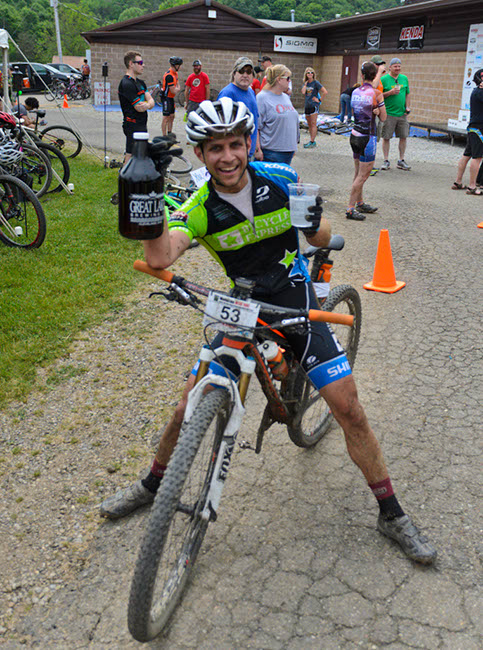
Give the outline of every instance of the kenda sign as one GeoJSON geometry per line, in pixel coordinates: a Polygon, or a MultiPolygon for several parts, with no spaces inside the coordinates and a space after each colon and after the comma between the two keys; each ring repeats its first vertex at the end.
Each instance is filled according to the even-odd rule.
{"type": "Polygon", "coordinates": [[[290,36],[274,35],[274,51],[279,52],[310,53],[316,53],[317,49],[317,38],[298,36],[290,36]]]}

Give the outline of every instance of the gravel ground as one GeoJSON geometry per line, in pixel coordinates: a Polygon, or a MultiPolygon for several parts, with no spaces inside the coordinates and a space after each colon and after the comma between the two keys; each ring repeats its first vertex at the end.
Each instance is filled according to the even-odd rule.
{"type": "MultiPolygon", "coordinates": [[[[12,649],[22,645],[45,648],[137,648],[125,628],[125,610],[130,574],[144,518],[134,518],[117,526],[99,520],[97,506],[107,494],[137,477],[151,461],[153,445],[183,386],[184,374],[196,358],[200,340],[199,319],[192,310],[145,297],[154,285],[149,279],[125,301],[124,309],[106,319],[102,326],[78,335],[66,357],[39,373],[38,388],[25,403],[11,403],[0,415],[0,583],[0,644],[12,649]]],[[[440,465],[432,466],[442,443],[426,441],[420,432],[404,446],[398,437],[416,422],[421,432],[429,420],[441,435],[452,422],[439,424],[440,397],[445,395],[447,357],[455,354],[450,342],[433,369],[420,368],[414,392],[403,380],[408,372],[405,347],[413,332],[419,345],[427,343],[426,333],[434,332],[426,353],[441,342],[435,320],[445,314],[424,308],[430,298],[440,306],[455,285],[460,289],[458,311],[447,322],[448,329],[462,311],[475,329],[474,295],[460,279],[463,272],[476,282],[478,253],[469,249],[479,233],[483,201],[449,190],[463,148],[434,140],[410,139],[406,158],[414,170],[381,172],[368,181],[368,200],[383,207],[363,224],[348,223],[343,216],[352,174],[347,137],[319,135],[317,150],[298,152],[293,164],[308,182],[320,182],[327,200],[326,213],[348,244],[337,259],[336,284],[350,281],[363,292],[365,318],[358,378],[372,417],[377,417],[382,393],[384,409],[379,426],[388,421],[388,438],[385,445],[404,491],[408,492],[403,466],[426,477],[428,494],[438,494],[440,511],[432,519],[432,527],[456,549],[449,559],[449,571],[434,586],[433,598],[461,599],[459,588],[477,595],[471,577],[477,569],[473,550],[461,549],[451,537],[440,520],[446,509],[445,496],[451,485],[450,476],[441,488],[440,465]],[[397,274],[408,280],[408,287],[392,299],[361,290],[361,283],[370,279],[379,229],[390,225],[397,274]],[[422,417],[403,412],[414,398],[422,417]],[[414,467],[409,442],[417,447],[421,465],[414,467]],[[385,337],[390,337],[390,359],[380,349],[385,337]],[[391,382],[395,382],[399,393],[391,397],[391,382]],[[415,305],[422,311],[413,321],[415,305]],[[430,383],[442,372],[441,383],[430,383]]],[[[408,618],[416,621],[406,639],[393,634],[394,647],[475,648],[476,609],[468,615],[457,612],[445,642],[445,616],[417,623],[419,612],[409,610],[425,588],[419,571],[419,588],[407,602],[408,618]]],[[[316,489],[326,491],[324,507],[336,522],[341,515],[329,501],[346,492],[343,511],[353,517],[370,507],[359,495],[364,489],[359,478],[346,490],[354,474],[338,435],[334,435],[333,469],[316,489]]],[[[446,392],[458,411],[463,429],[452,442],[460,477],[470,478],[472,442],[464,438],[464,424],[471,411],[462,406],[475,385],[467,381],[460,396],[451,374],[446,392]]],[[[352,548],[354,580],[351,598],[357,599],[372,571],[370,557],[359,557],[345,526],[334,525],[335,549],[327,547],[326,561],[337,548],[352,548]],[[365,567],[358,581],[356,559],[365,567]]],[[[201,282],[224,286],[222,274],[199,248],[177,262],[177,270],[201,282]]],[[[263,478],[263,491],[279,497],[285,486],[276,484],[282,474],[288,484],[300,485],[315,459],[297,455],[294,467],[286,465],[263,478]]],[[[189,622],[182,619],[162,648],[198,647],[189,622]]],[[[335,626],[326,629],[328,642],[309,647],[360,648],[356,631],[353,639],[335,626]]],[[[463,327],[459,363],[464,368],[477,351],[477,338],[463,327]]],[[[254,645],[221,641],[216,647],[289,648],[276,635],[254,645]]],[[[276,444],[269,464],[294,451],[285,438],[276,444]]],[[[208,619],[222,631],[227,612],[212,606],[208,619]]],[[[381,625],[389,625],[390,598],[376,605],[381,625]]],[[[405,560],[399,560],[395,571],[404,581],[413,575],[405,560]]],[[[461,538],[473,548],[474,532],[466,521],[461,538]]],[[[367,526],[358,528],[356,535],[371,544],[367,526]]],[[[271,613],[271,602],[265,594],[261,616],[271,613]]],[[[120,122],[120,114],[110,113],[110,129],[120,122]]],[[[306,528],[310,528],[312,516],[300,509],[306,528]]],[[[304,639],[316,638],[308,628],[298,632],[304,639]]],[[[386,565],[393,574],[393,548],[386,565]]],[[[244,530],[246,548],[250,549],[249,528],[244,530]]],[[[250,619],[257,620],[257,598],[250,619]]],[[[474,432],[474,411],[467,431],[474,432]]],[[[417,490],[412,493],[414,503],[420,503],[417,490]]],[[[264,533],[255,522],[254,535],[264,533]]],[[[340,611],[334,595],[334,616],[340,611]]],[[[387,647],[382,642],[363,647],[387,647]]],[[[443,342],[448,330],[440,327],[443,342]]],[[[182,133],[180,116],[175,128],[182,133]]],[[[252,556],[265,562],[255,549],[252,556]]]]}

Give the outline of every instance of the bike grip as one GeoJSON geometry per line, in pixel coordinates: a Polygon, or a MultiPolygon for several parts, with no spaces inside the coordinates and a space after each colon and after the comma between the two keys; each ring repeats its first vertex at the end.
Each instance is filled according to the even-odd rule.
{"type": "Polygon", "coordinates": [[[354,316],[347,314],[340,314],[332,312],[310,309],[309,312],[309,321],[315,321],[326,322],[345,325],[352,326],[354,322],[354,316]]]}
{"type": "Polygon", "coordinates": [[[173,273],[164,269],[156,269],[149,266],[145,261],[139,260],[135,260],[133,265],[134,269],[145,273],[162,280],[168,283],[172,282],[174,275],[173,273]]]}

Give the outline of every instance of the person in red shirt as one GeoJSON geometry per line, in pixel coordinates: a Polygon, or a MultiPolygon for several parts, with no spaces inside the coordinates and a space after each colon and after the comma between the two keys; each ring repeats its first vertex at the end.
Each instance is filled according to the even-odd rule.
{"type": "Polygon", "coordinates": [[[255,66],[254,69],[254,73],[255,73],[253,81],[251,85],[252,90],[254,91],[256,96],[259,93],[261,89],[261,83],[258,77],[259,73],[263,71],[263,68],[259,67],[260,66],[255,66]]]}
{"type": "Polygon", "coordinates": [[[207,99],[210,99],[210,81],[208,75],[201,70],[202,64],[200,60],[196,59],[193,63],[193,73],[188,76],[185,85],[185,106],[187,113],[196,110],[201,102],[207,99]]]}
{"type": "MultiPolygon", "coordinates": [[[[263,71],[266,71],[269,67],[273,66],[271,57],[267,56],[263,56],[259,61],[261,65],[263,71]]],[[[266,76],[264,76],[261,83],[260,90],[263,90],[265,84],[266,84],[267,80],[266,76]]]]}

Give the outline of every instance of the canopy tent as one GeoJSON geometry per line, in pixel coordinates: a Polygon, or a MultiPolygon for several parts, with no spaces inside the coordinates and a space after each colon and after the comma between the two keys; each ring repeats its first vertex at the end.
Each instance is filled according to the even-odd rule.
{"type": "Polygon", "coordinates": [[[8,72],[8,49],[9,45],[8,40],[9,36],[7,31],[4,29],[0,29],[0,49],[2,53],[2,60],[3,66],[2,75],[3,95],[2,99],[4,111],[5,110],[9,112],[11,111],[11,106],[9,93],[8,80],[9,77],[8,72]]]}

